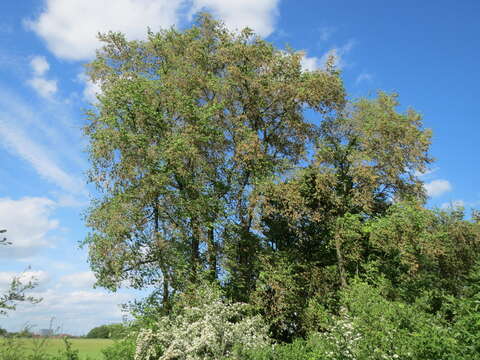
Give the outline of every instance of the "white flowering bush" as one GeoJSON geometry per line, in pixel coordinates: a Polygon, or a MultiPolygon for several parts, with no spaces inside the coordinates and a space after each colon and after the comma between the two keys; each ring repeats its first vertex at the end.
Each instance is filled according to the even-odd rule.
{"type": "Polygon", "coordinates": [[[223,301],[218,291],[211,288],[206,287],[198,291],[201,292],[200,300],[191,306],[185,306],[170,315],[159,318],[156,330],[146,329],[140,331],[137,340],[135,360],[191,360],[235,358],[235,348],[246,349],[263,346],[268,344],[267,328],[260,316],[253,316],[248,314],[248,305],[241,303],[232,303],[223,301]]]}
{"type": "Polygon", "coordinates": [[[359,343],[362,337],[360,333],[355,328],[351,318],[346,310],[347,309],[342,309],[342,313],[335,321],[333,326],[329,330],[329,332],[322,334],[324,343],[323,349],[325,349],[324,358],[330,360],[345,359],[352,360],[356,360],[357,358],[356,354],[359,343]]]}

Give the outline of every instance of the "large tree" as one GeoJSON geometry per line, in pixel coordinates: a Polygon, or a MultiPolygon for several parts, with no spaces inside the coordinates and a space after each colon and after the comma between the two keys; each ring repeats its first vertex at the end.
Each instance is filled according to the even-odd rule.
{"type": "Polygon", "coordinates": [[[256,36],[249,30],[233,33],[207,15],[202,15],[192,28],[182,31],[172,29],[149,34],[146,41],[128,41],[122,34],[110,33],[101,36],[104,46],[89,67],[91,79],[100,84],[103,91],[95,108],[90,112],[85,132],[91,142],[88,147],[91,162],[90,179],[99,190],[87,214],[87,224],[92,230],[85,242],[89,247],[89,259],[100,285],[114,289],[126,280],[134,287],[155,286],[166,307],[173,292],[183,289],[186,281],[196,281],[200,276],[225,281],[234,298],[245,299],[253,288],[256,280],[257,255],[261,242],[255,226],[258,222],[260,191],[264,183],[283,176],[303,159],[317,129],[315,123],[305,118],[305,109],[311,109],[323,116],[344,106],[344,90],[337,72],[331,68],[315,71],[303,71],[301,64],[302,54],[289,49],[281,50],[256,36]]]}
{"type": "Polygon", "coordinates": [[[428,154],[430,142],[430,131],[423,129],[420,115],[411,109],[402,114],[397,111],[397,96],[380,92],[376,99],[361,99],[348,105],[334,116],[323,121],[318,132],[315,154],[310,163],[291,179],[273,186],[269,191],[269,204],[265,208],[266,235],[274,249],[287,250],[308,261],[315,259],[326,264],[330,261],[336,264],[342,286],[346,286],[347,253],[357,258],[362,251],[359,230],[361,223],[372,217],[381,215],[396,201],[407,199],[423,201],[425,197],[423,185],[416,175],[424,171],[432,160],[428,154]]]}
{"type": "Polygon", "coordinates": [[[428,152],[430,141],[430,131],[423,129],[420,115],[411,109],[403,113],[398,111],[397,96],[380,92],[377,97],[350,102],[341,110],[323,120],[316,133],[314,155],[289,178],[269,184],[264,189],[265,201],[262,212],[265,249],[264,265],[255,294],[255,300],[271,323],[276,338],[287,340],[301,332],[302,313],[311,298],[318,297],[323,304],[331,302],[338,290],[347,286],[349,277],[362,271],[362,267],[379,251],[370,246],[366,226],[377,217],[382,217],[392,204],[403,199],[413,199],[423,203],[425,196],[423,186],[416,174],[423,172],[431,161],[428,152]]]}

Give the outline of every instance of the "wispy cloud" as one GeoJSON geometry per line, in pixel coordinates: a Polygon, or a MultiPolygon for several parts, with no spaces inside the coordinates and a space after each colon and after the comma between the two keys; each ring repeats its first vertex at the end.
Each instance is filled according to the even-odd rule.
{"type": "Polygon", "coordinates": [[[96,280],[94,273],[90,271],[80,272],[67,275],[61,277],[59,284],[70,287],[79,288],[92,288],[96,280]]]}
{"type": "Polygon", "coordinates": [[[448,180],[441,179],[437,179],[425,184],[424,185],[426,191],[428,196],[433,197],[437,197],[442,195],[452,190],[452,186],[448,180]]]}
{"type": "Polygon", "coordinates": [[[23,131],[10,125],[15,119],[7,119],[0,114],[0,134],[4,148],[14,154],[19,156],[29,163],[37,172],[41,176],[45,179],[57,185],[64,190],[71,193],[77,193],[83,191],[83,183],[76,178],[72,176],[65,171],[54,161],[46,148],[30,139],[23,131]]]}
{"type": "Polygon", "coordinates": [[[50,232],[59,228],[59,221],[51,217],[56,204],[50,199],[43,197],[25,197],[17,200],[6,198],[0,198],[0,210],[1,228],[6,229],[8,238],[12,245],[3,247],[0,256],[11,258],[24,258],[32,255],[41,249],[52,245],[52,241],[49,236],[50,232]]]}
{"type": "Polygon", "coordinates": [[[428,177],[433,174],[439,170],[439,167],[436,167],[427,169],[423,172],[421,172],[417,170],[414,173],[415,176],[420,178],[424,178],[428,177]]]}
{"type": "Polygon", "coordinates": [[[204,9],[212,11],[214,15],[221,19],[231,30],[240,30],[246,27],[253,29],[258,35],[266,37],[274,31],[276,19],[278,15],[278,5],[281,0],[248,0],[236,1],[214,0],[193,0],[190,15],[204,9]]]}
{"type": "MultiPolygon", "coordinates": [[[[41,98],[27,101],[13,89],[0,84],[0,135],[2,139],[0,147],[7,151],[12,155],[24,161],[32,167],[41,178],[53,185],[52,189],[58,196],[71,198],[72,196],[79,200],[86,195],[85,186],[82,174],[87,165],[85,157],[81,150],[83,146],[80,128],[75,122],[76,116],[70,105],[59,101],[46,101],[41,98]]],[[[46,66],[37,64],[36,68],[37,74],[47,71],[46,66]]]]}
{"type": "Polygon", "coordinates": [[[89,79],[88,78],[84,73],[80,73],[78,76],[78,80],[84,85],[83,95],[83,99],[91,104],[94,104],[98,102],[97,95],[101,93],[101,89],[100,84],[94,82],[89,79]]]}
{"type": "Polygon", "coordinates": [[[57,91],[57,81],[55,80],[49,80],[42,77],[35,77],[33,78],[28,80],[27,83],[41,96],[45,98],[51,98],[57,91]]]}
{"type": "Polygon", "coordinates": [[[328,41],[336,30],[334,27],[328,26],[324,26],[319,28],[319,40],[323,42],[328,41]]]}
{"type": "Polygon", "coordinates": [[[328,62],[332,65],[338,69],[342,69],[349,64],[345,60],[345,56],[351,51],[355,44],[355,40],[350,40],[344,45],[339,47],[335,47],[329,50],[323,55],[321,57],[309,56],[305,53],[301,61],[302,68],[306,71],[312,71],[326,68],[327,62],[328,62]]]}
{"type": "Polygon", "coordinates": [[[45,98],[50,99],[57,91],[57,81],[46,77],[46,74],[50,67],[44,56],[36,56],[31,59],[30,65],[33,72],[33,77],[26,82],[41,96],[45,98]]]}
{"type": "Polygon", "coordinates": [[[345,59],[346,55],[352,50],[355,45],[355,41],[352,39],[348,41],[348,42],[341,46],[332,48],[325,54],[320,58],[320,64],[326,64],[330,57],[333,59],[333,64],[337,69],[342,69],[349,64],[345,59]]]}
{"type": "Polygon", "coordinates": [[[4,293],[5,291],[10,285],[13,279],[16,278],[20,280],[24,284],[31,282],[37,283],[36,291],[38,290],[40,285],[44,285],[50,280],[50,276],[46,271],[40,270],[27,270],[20,273],[12,272],[0,272],[0,293],[4,293]]]}
{"type": "Polygon", "coordinates": [[[34,73],[34,75],[39,76],[43,76],[49,70],[50,66],[45,57],[41,56],[36,56],[34,57],[33,57],[30,63],[34,73]]]}
{"type": "Polygon", "coordinates": [[[372,81],[373,77],[373,75],[369,73],[365,72],[362,72],[362,73],[358,75],[355,81],[355,84],[358,85],[363,82],[368,82],[372,81]]]}

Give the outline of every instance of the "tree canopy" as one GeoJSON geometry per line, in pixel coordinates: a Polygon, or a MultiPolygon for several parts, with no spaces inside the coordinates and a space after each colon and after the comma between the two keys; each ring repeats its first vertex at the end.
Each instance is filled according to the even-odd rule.
{"type": "Polygon", "coordinates": [[[113,288],[125,279],[137,287],[161,283],[164,302],[187,280],[195,279],[200,272],[208,272],[211,279],[217,279],[220,272],[238,298],[247,295],[254,286],[257,255],[261,240],[255,228],[258,221],[262,185],[276,177],[281,176],[304,160],[308,147],[315,139],[316,125],[305,118],[304,112],[308,107],[322,114],[329,114],[344,105],[344,91],[338,74],[332,70],[304,72],[301,67],[301,54],[277,49],[245,30],[239,34],[230,33],[219,23],[206,16],[199,18],[197,26],[183,32],[172,30],[150,33],[147,41],[128,41],[120,34],[110,33],[101,37],[105,44],[90,67],[91,78],[102,85],[102,91],[96,111],[91,112],[85,131],[90,139],[89,151],[92,165],[90,178],[100,191],[88,214],[87,224],[94,230],[86,241],[90,247],[90,260],[101,284],[113,288]]]}
{"type": "Polygon", "coordinates": [[[117,32],[100,35],[104,45],[88,68],[91,78],[103,89],[83,128],[88,138],[90,162],[89,179],[98,189],[85,218],[91,230],[84,243],[89,249],[89,260],[99,285],[114,290],[123,285],[153,289],[148,305],[156,312],[171,313],[176,298],[206,283],[219,285],[228,301],[247,302],[268,321],[271,336],[282,341],[329,328],[321,320],[326,311],[339,317],[357,287],[385,297],[383,305],[414,304],[418,298],[426,299],[423,309],[432,316],[442,308],[448,296],[461,296],[466,276],[475,268],[480,242],[478,218],[466,219],[462,210],[432,210],[425,207],[426,193],[418,175],[426,171],[433,160],[429,153],[431,131],[423,127],[421,115],[413,109],[401,110],[398,95],[379,91],[376,96],[352,100],[346,95],[340,74],[330,62],[316,71],[302,69],[302,53],[289,49],[279,49],[246,29],[235,34],[207,15],[201,15],[193,27],[182,31],[174,29],[150,32],[146,41],[130,41],[117,32]]]}

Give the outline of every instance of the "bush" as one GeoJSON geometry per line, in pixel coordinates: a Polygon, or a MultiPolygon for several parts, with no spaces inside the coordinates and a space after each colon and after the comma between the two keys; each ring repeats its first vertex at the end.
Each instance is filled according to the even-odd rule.
{"type": "Polygon", "coordinates": [[[449,359],[473,359],[478,357],[463,357],[458,350],[459,341],[455,339],[449,326],[439,317],[423,311],[424,303],[410,305],[405,303],[389,300],[382,295],[381,288],[373,286],[359,280],[354,280],[349,287],[341,292],[341,309],[338,315],[328,314],[320,304],[317,313],[313,302],[310,311],[322,322],[320,326],[324,331],[311,334],[307,340],[297,340],[292,343],[254,349],[245,352],[244,359],[252,360],[297,359],[311,360],[315,359],[328,360],[387,360],[391,359],[414,360],[449,359]]]}
{"type": "Polygon", "coordinates": [[[387,300],[382,294],[379,287],[375,287],[359,280],[355,280],[341,295],[342,309],[340,314],[332,318],[332,324],[326,333],[317,335],[318,347],[323,359],[355,359],[359,360],[374,359],[382,360],[391,359],[405,359],[418,360],[445,359],[451,356],[455,343],[447,327],[440,318],[423,311],[421,304],[410,305],[400,302],[387,300]]]}
{"type": "Polygon", "coordinates": [[[111,345],[102,351],[103,359],[106,360],[134,360],[135,352],[135,341],[130,337],[126,337],[126,338],[115,342],[113,345],[111,345]]]}
{"type": "Polygon", "coordinates": [[[467,278],[465,284],[461,297],[457,298],[450,298],[450,303],[447,309],[453,316],[453,324],[452,329],[453,335],[457,342],[456,358],[461,359],[466,359],[471,360],[480,358],[480,263],[477,263],[467,278]]]}
{"type": "Polygon", "coordinates": [[[310,340],[297,339],[289,344],[274,345],[262,347],[245,351],[242,359],[247,360],[305,360],[318,359],[315,356],[315,347],[310,340]]]}
{"type": "Polygon", "coordinates": [[[155,329],[142,329],[138,336],[135,360],[189,360],[239,358],[241,353],[255,347],[260,347],[268,344],[267,329],[261,317],[250,314],[248,305],[241,303],[232,303],[222,300],[220,290],[205,286],[198,289],[193,300],[186,306],[180,301],[180,307],[174,310],[171,316],[164,316],[159,319],[155,329]]]}

